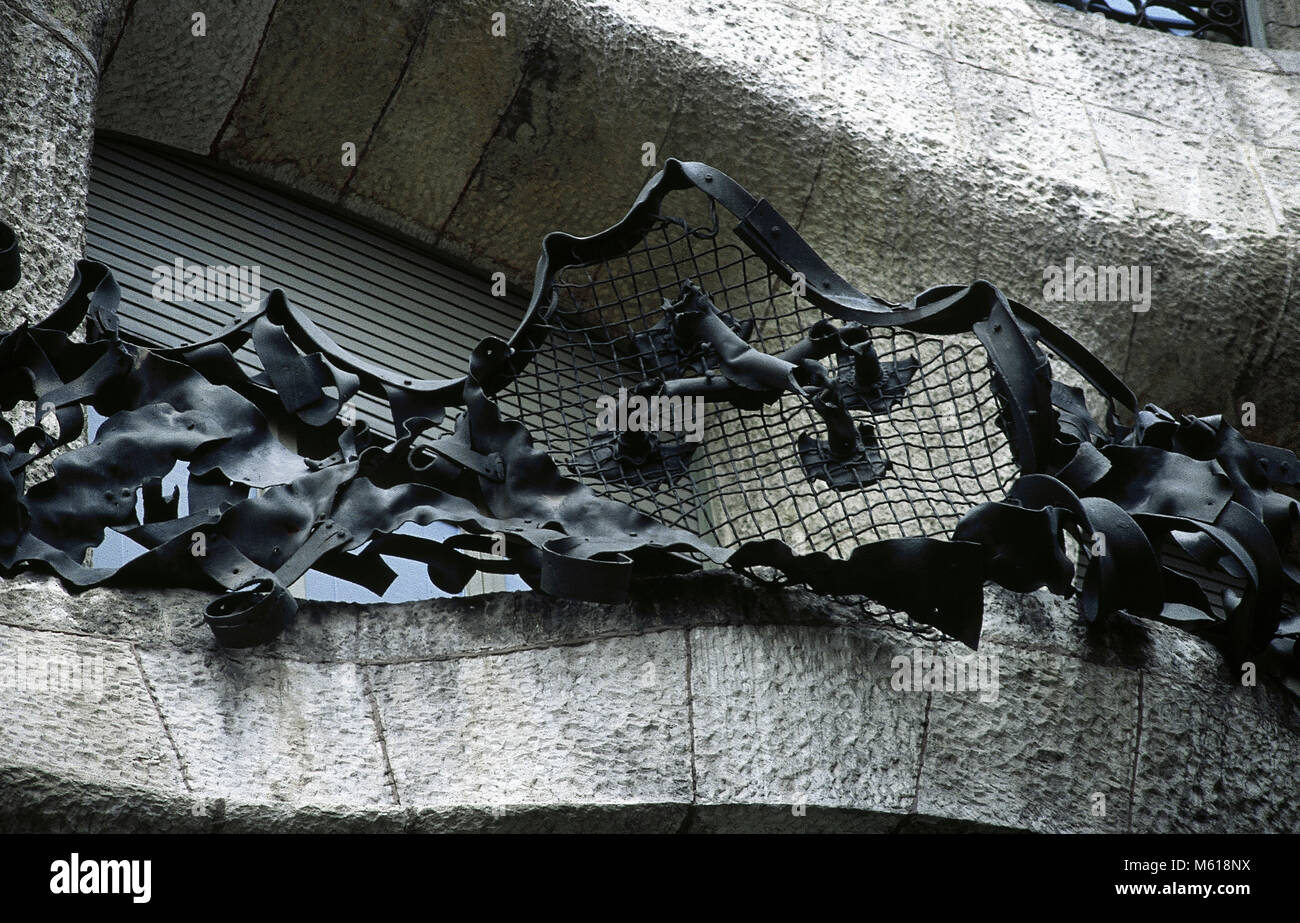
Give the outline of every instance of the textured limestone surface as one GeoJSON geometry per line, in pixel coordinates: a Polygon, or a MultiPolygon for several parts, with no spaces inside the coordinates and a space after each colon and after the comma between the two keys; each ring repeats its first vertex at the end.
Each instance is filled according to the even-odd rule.
{"type": "MultiPolygon", "coordinates": [[[[1060,320],[1152,397],[1175,409],[1208,412],[1258,403],[1257,439],[1300,439],[1295,278],[1300,191],[1300,54],[1189,42],[1028,0],[921,7],[896,0],[476,3],[205,3],[205,36],[194,35],[192,12],[168,3],[0,0],[0,216],[20,231],[26,272],[22,287],[0,296],[0,327],[49,312],[81,252],[87,161],[93,128],[116,130],[214,157],[413,233],[452,254],[527,284],[545,231],[594,232],[618,219],[637,185],[670,155],[711,161],[775,203],[841,271],[868,291],[902,299],[931,284],[985,277],[1060,320]],[[1151,265],[1155,281],[1149,313],[1114,304],[1039,304],[1044,266],[1077,263],[1151,265]],[[339,160],[344,141],[358,144],[355,168],[339,160]]],[[[76,595],[39,576],[0,583],[0,829],[45,831],[780,830],[1300,831],[1294,796],[1300,724],[1294,701],[1268,681],[1242,688],[1213,648],[1175,628],[1123,618],[1089,632],[1063,600],[988,590],[981,652],[895,628],[847,604],[713,573],[638,586],[627,604],[606,607],[524,593],[384,606],[307,604],[281,640],[255,651],[220,651],[198,616],[209,596],[193,591],[94,590],[76,595]],[[974,688],[925,685],[929,656],[985,679],[974,688]]],[[[1294,28],[1294,3],[1266,4],[1271,30],[1294,28]]]]}
{"type": "Polygon", "coordinates": [[[1138,722],[1139,680],[1130,672],[1064,657],[1052,651],[1029,651],[991,643],[982,650],[983,657],[998,657],[998,696],[990,702],[979,696],[934,695],[929,713],[925,755],[929,771],[923,772],[917,797],[917,812],[968,819],[1010,828],[1070,832],[1117,832],[1127,830],[1138,722]]]}
{"type": "Polygon", "coordinates": [[[1272,48],[1285,49],[1300,49],[1300,0],[1261,0],[1260,6],[1261,14],[1264,24],[1267,45],[1272,48]]]}
{"type": "Polygon", "coordinates": [[[16,0],[12,5],[22,10],[24,15],[47,24],[84,47],[92,58],[101,52],[106,21],[112,10],[125,5],[130,0],[42,0],[16,0]]]}
{"type": "Polygon", "coordinates": [[[108,50],[97,115],[97,126],[149,138],[189,152],[207,154],[229,123],[229,116],[254,61],[259,55],[275,0],[217,0],[202,4],[202,11],[168,0],[135,0],[122,9],[122,20],[108,50]],[[193,18],[197,11],[204,15],[201,23],[193,18]]]}
{"type": "Polygon", "coordinates": [[[38,320],[50,312],[65,291],[84,246],[85,203],[98,71],[92,49],[95,17],[76,17],[67,22],[54,18],[44,5],[23,0],[6,0],[0,4],[0,138],[0,219],[12,227],[18,238],[24,275],[18,286],[0,295],[0,329],[11,329],[24,319],[38,320]]]}
{"type": "MultiPolygon", "coordinates": [[[[985,278],[1047,313],[1126,375],[1141,396],[1182,412],[1241,414],[1243,402],[1256,404],[1255,438],[1300,446],[1296,295],[1300,176],[1300,50],[1242,48],[1166,35],[1033,0],[920,5],[893,0],[674,0],[412,3],[302,5],[284,0],[211,7],[207,38],[188,40],[163,4],[138,0],[111,48],[97,124],[217,157],[411,233],[450,254],[528,287],[542,236],[553,228],[588,235],[619,219],[639,184],[670,156],[711,162],[772,201],[841,272],[868,292],[902,300],[931,285],[985,278]],[[1071,258],[1080,266],[1149,267],[1150,310],[1135,313],[1130,302],[1044,302],[1044,271],[1071,258]],[[356,167],[341,164],[340,144],[357,144],[356,167]]],[[[1272,33],[1298,28],[1294,1],[1264,4],[1272,33]]]]}
{"type": "Polygon", "coordinates": [[[1142,688],[1142,731],[1145,743],[1137,762],[1137,780],[1132,803],[1134,825],[1159,832],[1190,832],[1212,825],[1225,831],[1247,833],[1265,829],[1300,830],[1300,808],[1293,798],[1278,800],[1272,794],[1273,780],[1295,779],[1300,771],[1300,750],[1260,748],[1257,741],[1273,732],[1272,720],[1240,722],[1241,714],[1274,714],[1276,690],[1266,687],[1249,688],[1220,685],[1208,689],[1158,676],[1145,676],[1142,688]]]}
{"type": "Polygon", "coordinates": [[[1069,602],[988,590],[986,636],[979,653],[872,618],[859,607],[718,572],[639,584],[623,605],[603,606],[523,593],[378,606],[306,603],[284,637],[261,649],[222,652],[196,617],[208,596],[192,591],[95,590],[72,596],[53,580],[32,576],[0,584],[0,677],[8,704],[0,739],[0,829],[21,830],[910,831],[953,830],[1134,831],[1300,830],[1293,794],[1300,753],[1300,716],[1292,699],[1266,680],[1253,689],[1233,685],[1215,649],[1171,627],[1119,618],[1104,630],[1085,630],[1069,602]]]}
{"type": "Polygon", "coordinates": [[[372,665],[366,668],[392,769],[394,797],[412,809],[482,805],[682,804],[690,801],[690,744],[684,639],[680,633],[662,633],[512,653],[508,655],[372,665]]]}
{"type": "MultiPolygon", "coordinates": [[[[890,659],[898,648],[869,635],[807,627],[774,626],[700,628],[690,632],[696,796],[701,807],[743,804],[783,806],[793,822],[793,807],[813,805],[820,809],[850,808],[863,813],[880,832],[894,828],[913,805],[923,734],[926,694],[892,691],[890,659]]],[[[716,821],[710,828],[726,829],[716,821]]]]}

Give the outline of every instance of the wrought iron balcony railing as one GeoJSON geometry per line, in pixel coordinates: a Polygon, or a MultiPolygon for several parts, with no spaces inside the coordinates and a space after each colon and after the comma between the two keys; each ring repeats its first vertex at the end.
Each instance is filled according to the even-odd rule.
{"type": "Polygon", "coordinates": [[[1213,0],[1207,3],[1183,2],[1176,0],[1054,0],[1058,5],[1086,12],[1099,12],[1114,20],[1174,34],[1240,45],[1264,46],[1264,34],[1257,0],[1213,0]]]}

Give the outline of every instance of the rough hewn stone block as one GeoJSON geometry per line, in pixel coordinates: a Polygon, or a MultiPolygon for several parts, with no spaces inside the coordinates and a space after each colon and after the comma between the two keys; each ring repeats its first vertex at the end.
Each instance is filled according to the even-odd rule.
{"type": "Polygon", "coordinates": [[[181,769],[128,644],[77,635],[0,626],[0,687],[3,691],[5,720],[0,721],[0,749],[8,766],[20,766],[87,779],[99,784],[124,784],[168,792],[182,789],[181,769]]]}
{"type": "Polygon", "coordinates": [[[1293,798],[1277,798],[1279,787],[1285,788],[1300,775],[1300,723],[1294,718],[1294,703],[1285,700],[1287,695],[1267,684],[1250,688],[1223,683],[1208,687],[1154,676],[1143,676],[1141,741],[1133,803],[1133,829],[1157,832],[1300,832],[1300,808],[1293,798]]]}
{"type": "Polygon", "coordinates": [[[1138,673],[1094,664],[1052,654],[989,644],[981,646],[981,656],[998,656],[997,700],[986,702],[984,692],[932,692],[917,804],[918,814],[994,823],[1015,829],[1064,832],[1119,832],[1127,829],[1138,716],[1138,673]]]}
{"type": "Polygon", "coordinates": [[[206,35],[194,35],[193,9],[165,0],[135,0],[102,81],[97,117],[98,125],[197,153],[207,154],[226,121],[260,49],[275,0],[212,0],[203,4],[206,35]]]}
{"type": "Polygon", "coordinates": [[[687,803],[690,799],[690,752],[683,635],[672,633],[483,657],[368,667],[401,804],[414,808],[478,804],[485,808],[540,804],[687,803]]]}
{"type": "Polygon", "coordinates": [[[877,826],[893,826],[913,805],[926,695],[902,694],[890,690],[890,659],[899,649],[853,631],[790,627],[706,628],[691,631],[692,692],[697,800],[702,805],[778,805],[794,820],[816,808],[848,808],[882,815],[877,826]]]}
{"type": "Polygon", "coordinates": [[[382,751],[358,667],[350,664],[324,665],[224,652],[189,653],[167,648],[140,650],[145,671],[181,755],[195,797],[203,799],[232,797],[271,804],[381,806],[394,803],[385,775],[382,751]]]}

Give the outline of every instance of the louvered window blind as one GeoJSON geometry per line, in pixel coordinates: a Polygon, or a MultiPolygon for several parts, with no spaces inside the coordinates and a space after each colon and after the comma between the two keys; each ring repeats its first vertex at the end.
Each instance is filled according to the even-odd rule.
{"type": "MultiPolygon", "coordinates": [[[[110,136],[99,136],[93,152],[88,207],[86,256],[110,266],[123,290],[120,322],[124,330],[164,348],[206,338],[235,321],[241,313],[239,285],[185,299],[182,278],[173,290],[170,284],[179,267],[225,267],[244,271],[245,294],[257,280],[263,295],[278,287],[341,345],[364,358],[400,373],[423,378],[452,378],[463,374],[471,349],[486,334],[509,337],[522,318],[526,301],[516,293],[493,296],[490,281],[445,262],[425,248],[205,160],[110,136]]],[[[401,577],[383,598],[390,601],[440,596],[418,564],[392,559],[401,577]]],[[[366,591],[313,572],[296,591],[306,597],[368,601],[377,599],[366,591]]],[[[383,438],[394,434],[387,409],[364,393],[356,398],[356,412],[383,438]]],[[[130,540],[111,534],[95,554],[102,563],[133,553],[130,540]]],[[[480,592],[518,583],[491,575],[475,578],[466,592],[480,592]]],[[[251,367],[257,365],[251,352],[243,349],[237,356],[251,367]]]]}

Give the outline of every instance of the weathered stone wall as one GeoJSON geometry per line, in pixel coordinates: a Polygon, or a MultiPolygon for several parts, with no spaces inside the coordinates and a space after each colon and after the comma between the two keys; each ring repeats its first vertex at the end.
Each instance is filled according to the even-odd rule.
{"type": "Polygon", "coordinates": [[[203,594],[94,591],[73,598],[40,577],[0,584],[0,663],[57,663],[64,670],[44,688],[22,673],[5,675],[5,721],[0,723],[0,828],[34,830],[770,830],[1300,831],[1294,785],[1300,769],[1300,724],[1291,700],[1269,681],[1253,689],[1234,684],[1215,650],[1174,628],[1119,618],[1108,631],[1089,634],[1075,624],[1072,607],[1038,593],[1022,599],[991,590],[983,656],[997,661],[997,692],[896,690],[892,658],[969,653],[863,619],[859,611],[803,593],[755,586],[736,577],[702,575],[648,584],[620,607],[568,602],[529,593],[378,607],[308,604],[285,637],[264,649],[222,653],[195,619],[203,594]]]}
{"type": "Polygon", "coordinates": [[[1261,17],[1264,21],[1266,42],[1269,47],[1281,49],[1300,49],[1300,0],[1261,0],[1261,17]]]}
{"type": "Polygon", "coordinates": [[[94,103],[98,85],[98,52],[102,35],[103,5],[93,0],[49,4],[33,0],[0,0],[0,219],[13,227],[19,238],[24,277],[18,287],[0,294],[0,329],[12,329],[22,319],[37,320],[49,313],[65,290],[84,246],[85,206],[89,159],[94,127],[94,103]]]}

